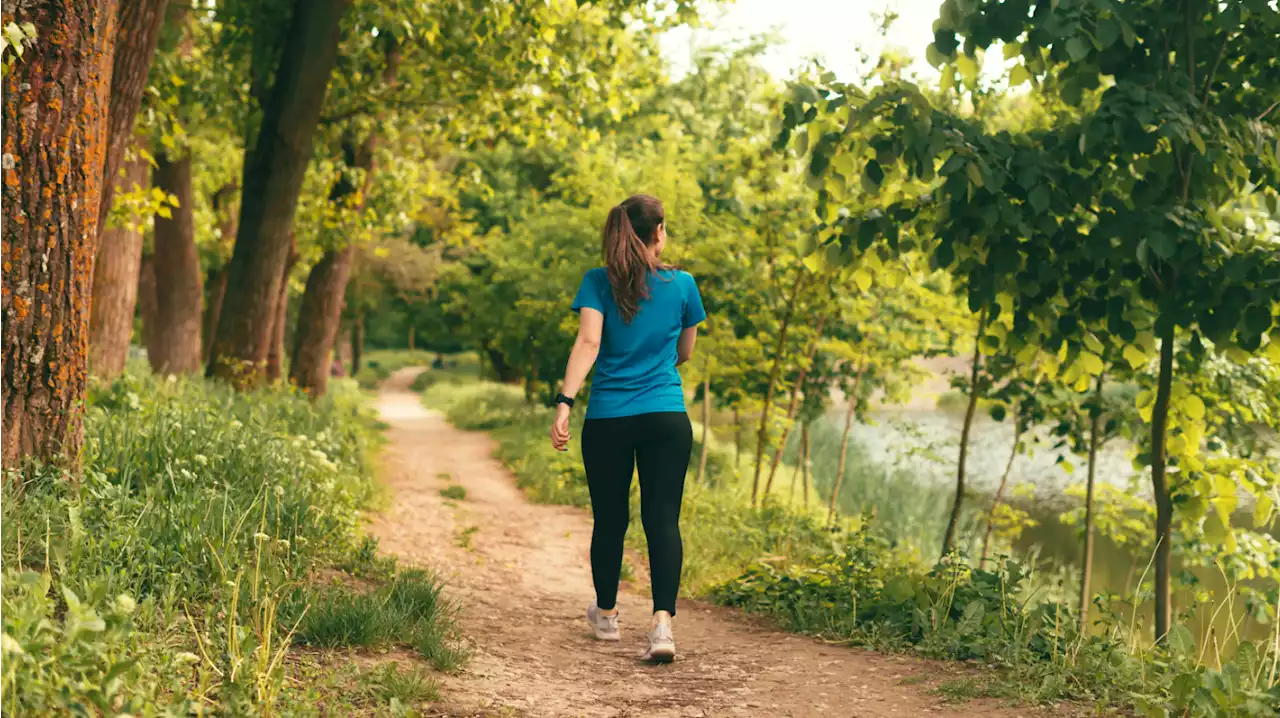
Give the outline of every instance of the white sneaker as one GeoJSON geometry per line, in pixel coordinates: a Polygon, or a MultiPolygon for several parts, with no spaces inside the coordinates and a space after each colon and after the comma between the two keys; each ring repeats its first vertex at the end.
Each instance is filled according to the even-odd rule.
{"type": "Polygon", "coordinates": [[[617,612],[606,616],[594,602],[587,609],[587,619],[592,628],[595,638],[599,640],[620,641],[620,632],[617,612]]]}
{"type": "Polygon", "coordinates": [[[647,634],[648,646],[643,656],[642,660],[658,663],[671,663],[675,657],[675,644],[670,623],[663,621],[654,626],[647,634]]]}

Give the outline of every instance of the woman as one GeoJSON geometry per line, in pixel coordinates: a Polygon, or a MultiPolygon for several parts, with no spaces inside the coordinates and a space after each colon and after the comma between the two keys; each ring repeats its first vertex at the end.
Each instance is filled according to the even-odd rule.
{"type": "Polygon", "coordinates": [[[550,435],[555,449],[564,450],[569,440],[569,419],[574,397],[594,364],[596,368],[581,439],[594,519],[590,556],[597,600],[587,610],[587,618],[597,639],[620,640],[616,599],[629,513],[631,474],[638,468],[643,527],[648,541],[653,598],[653,614],[644,659],[657,662],[674,661],[675,645],[671,628],[682,565],[682,543],[678,525],[684,482],[692,446],[692,433],[677,365],[692,357],[697,325],[706,317],[694,278],[659,261],[667,240],[662,202],[651,196],[635,194],[610,211],[603,233],[605,268],[591,269],[585,276],[571,307],[581,315],[578,335],[570,356],[550,435]]]}

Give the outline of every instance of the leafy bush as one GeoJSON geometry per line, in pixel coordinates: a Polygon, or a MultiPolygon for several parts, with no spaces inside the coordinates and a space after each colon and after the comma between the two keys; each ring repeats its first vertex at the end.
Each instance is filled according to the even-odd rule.
{"type": "Polygon", "coordinates": [[[169,708],[183,713],[193,690],[232,713],[247,705],[268,708],[282,699],[285,649],[292,624],[278,620],[281,603],[315,568],[356,559],[360,509],[372,494],[370,455],[377,441],[373,418],[349,383],[317,402],[286,389],[274,388],[243,394],[200,379],[165,380],[128,374],[114,383],[92,389],[86,420],[86,447],[82,473],[76,480],[46,468],[5,475],[3,510],[4,711],[14,715],[66,714],[81,715],[121,711],[145,714],[169,708]]]}

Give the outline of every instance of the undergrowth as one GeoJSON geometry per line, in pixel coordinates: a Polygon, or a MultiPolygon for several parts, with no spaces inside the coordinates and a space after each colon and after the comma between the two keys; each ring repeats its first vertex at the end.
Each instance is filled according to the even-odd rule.
{"type": "MultiPolygon", "coordinates": [[[[1103,602],[1087,636],[1078,630],[1078,616],[1065,604],[1057,577],[1041,575],[1031,566],[1008,560],[985,572],[959,562],[934,565],[922,557],[916,529],[884,523],[871,512],[841,519],[829,530],[816,495],[788,500],[789,490],[779,482],[760,510],[750,507],[751,466],[737,472],[727,452],[713,445],[703,482],[688,481],[681,520],[686,556],[682,592],[768,616],[789,630],[880,650],[916,652],[929,657],[974,662],[989,669],[984,680],[944,687],[945,697],[959,701],[981,693],[1033,702],[1082,701],[1104,709],[1134,710],[1149,716],[1277,716],[1280,705],[1280,649],[1266,642],[1244,643],[1231,655],[1210,654],[1183,625],[1172,633],[1166,647],[1152,648],[1137,640],[1133,617],[1108,612],[1103,602]]],[[[530,500],[587,507],[589,499],[577,440],[564,452],[553,451],[546,436],[551,412],[526,404],[519,389],[450,375],[421,380],[425,401],[462,429],[486,431],[498,441],[497,455],[511,469],[530,500]]],[[[891,500],[908,501],[913,484],[905,482],[891,500]]],[[[630,546],[643,547],[643,532],[630,531],[630,546]]],[[[575,438],[581,430],[581,412],[576,412],[571,429],[575,438]]],[[[695,428],[694,466],[700,449],[695,428]]]]}
{"type": "MultiPolygon", "coordinates": [[[[3,483],[3,710],[5,715],[173,715],[195,713],[241,715],[315,714],[311,691],[287,677],[300,668],[290,650],[321,602],[302,599],[320,568],[395,575],[393,562],[377,555],[376,542],[359,539],[360,513],[374,495],[371,460],[379,440],[375,420],[352,382],[337,382],[319,402],[279,387],[244,394],[202,379],[162,380],[137,372],[91,390],[86,418],[86,447],[80,472],[75,477],[45,466],[6,472],[3,483]]],[[[434,634],[441,646],[452,642],[447,613],[435,583],[407,572],[380,590],[396,596],[413,583],[415,638],[434,634]],[[435,613],[423,612],[422,605],[439,606],[435,613]]]]}

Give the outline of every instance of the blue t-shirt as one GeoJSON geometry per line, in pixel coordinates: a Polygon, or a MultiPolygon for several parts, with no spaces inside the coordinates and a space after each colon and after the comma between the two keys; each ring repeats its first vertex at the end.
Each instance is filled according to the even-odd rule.
{"type": "Polygon", "coordinates": [[[602,336],[585,418],[609,418],[657,412],[682,412],[686,410],[680,375],[676,369],[678,337],[683,329],[700,324],[706,316],[694,278],[686,272],[675,270],[652,271],[648,278],[649,298],[641,301],[637,312],[629,324],[623,322],[613,298],[607,272],[603,267],[587,271],[572,305],[574,312],[588,306],[604,315],[602,336]]]}

